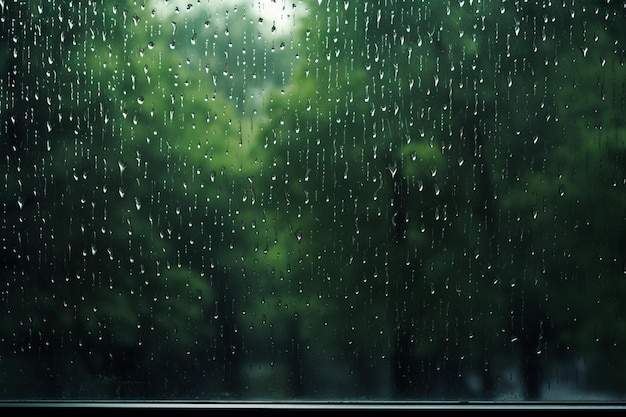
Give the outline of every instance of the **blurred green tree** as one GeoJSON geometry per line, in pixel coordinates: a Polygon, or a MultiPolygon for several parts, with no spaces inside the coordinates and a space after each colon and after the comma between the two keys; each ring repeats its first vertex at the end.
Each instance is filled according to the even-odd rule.
{"type": "Polygon", "coordinates": [[[283,5],[282,15],[294,34],[257,15],[263,5],[168,3],[147,6],[133,2],[3,3],[0,8],[0,125],[3,149],[0,236],[2,287],[0,370],[3,397],[55,398],[314,398],[491,399],[506,392],[507,376],[520,372],[525,398],[539,399],[556,372],[562,380],[572,364],[583,363],[589,389],[624,395],[621,356],[626,231],[624,108],[624,2],[367,1],[304,1],[306,10],[296,22],[296,3],[283,5]],[[271,384],[253,374],[269,369],[271,384]]]}
{"type": "MultiPolygon", "coordinates": [[[[355,373],[367,369],[384,376],[376,364],[391,363],[395,394],[403,398],[456,398],[460,395],[492,399],[509,368],[520,370],[525,398],[538,399],[552,369],[564,366],[560,361],[591,360],[611,349],[618,355],[619,327],[600,318],[621,313],[612,300],[622,287],[615,280],[621,275],[624,199],[617,189],[624,186],[621,94],[624,53],[619,41],[623,24],[623,5],[586,2],[571,5],[481,2],[368,2],[361,4],[330,1],[309,5],[311,11],[300,36],[307,49],[306,60],[295,70],[293,85],[267,105],[273,121],[263,133],[276,162],[267,176],[277,184],[274,214],[288,243],[284,270],[289,270],[289,255],[305,260],[291,274],[298,282],[298,292],[289,286],[273,295],[280,299],[294,295],[307,306],[298,312],[297,337],[314,340],[312,350],[351,364],[355,373]],[[605,345],[593,343],[592,329],[610,334],[605,345]],[[581,84],[597,92],[591,102],[581,97],[581,84]],[[593,286],[595,297],[580,297],[580,287],[593,286]],[[606,216],[591,221],[599,206],[608,206],[606,216]],[[614,102],[605,105],[609,82],[614,102]],[[469,386],[473,374],[479,378],[477,386],[469,386]],[[606,310],[594,310],[592,305],[602,303],[606,310]]],[[[378,392],[366,383],[357,392],[378,392]]],[[[592,380],[605,371],[598,371],[589,371],[592,380]]]]}
{"type": "Polygon", "coordinates": [[[2,134],[4,141],[2,209],[2,273],[4,280],[2,330],[2,379],[14,381],[3,385],[4,396],[95,398],[184,398],[192,395],[216,397],[238,395],[242,389],[240,362],[243,353],[235,307],[241,280],[232,279],[241,261],[235,252],[249,253],[250,213],[244,218],[243,207],[253,204],[250,180],[259,166],[253,143],[247,139],[254,128],[242,125],[240,112],[216,87],[215,78],[196,69],[197,63],[165,31],[164,13],[131,2],[114,4],[76,1],[69,5],[10,3],[2,7],[2,38],[9,55],[3,63],[2,102],[2,134]]]}

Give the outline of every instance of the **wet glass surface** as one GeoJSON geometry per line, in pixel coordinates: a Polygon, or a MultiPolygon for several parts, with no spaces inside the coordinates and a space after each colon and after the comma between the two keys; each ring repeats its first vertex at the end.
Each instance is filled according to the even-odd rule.
{"type": "Polygon", "coordinates": [[[617,1],[376,0],[30,1],[4,0],[0,10],[0,400],[357,401],[502,401],[621,402],[626,394],[626,364],[622,359],[626,332],[626,190],[626,5],[617,1]]]}

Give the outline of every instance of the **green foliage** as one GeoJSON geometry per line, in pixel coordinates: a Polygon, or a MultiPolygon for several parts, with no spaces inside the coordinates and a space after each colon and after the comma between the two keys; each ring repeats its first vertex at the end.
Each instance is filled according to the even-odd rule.
{"type": "MultiPolygon", "coordinates": [[[[439,380],[453,389],[451,374],[479,373],[495,364],[494,373],[519,361],[527,370],[553,353],[583,350],[592,359],[596,341],[582,349],[582,340],[594,340],[588,330],[600,328],[592,318],[593,303],[613,298],[597,289],[618,290],[614,282],[621,273],[619,239],[623,234],[623,200],[613,193],[623,185],[623,140],[615,123],[622,124],[615,94],[612,110],[603,110],[608,91],[621,92],[623,50],[614,48],[622,18],[610,7],[582,6],[582,10],[527,4],[388,2],[385,6],[367,3],[345,8],[340,2],[328,2],[321,8],[310,5],[312,12],[301,35],[310,55],[294,73],[294,88],[275,98],[269,112],[277,116],[264,132],[272,141],[278,184],[290,202],[297,201],[298,211],[283,214],[284,224],[313,237],[307,246],[313,281],[308,292],[326,295],[329,287],[334,295],[317,310],[331,329],[320,328],[316,342],[373,358],[390,358],[401,345],[397,335],[409,334],[409,356],[435,365],[435,372],[424,381],[415,369],[409,396],[421,395],[439,380]],[[597,90],[599,102],[580,100],[580,87],[597,90]],[[592,221],[600,201],[606,201],[606,217],[592,221]],[[579,297],[580,286],[592,285],[596,297],[579,297]],[[598,288],[590,278],[608,276],[598,288]],[[586,20],[572,20],[578,11],[586,20]],[[586,50],[594,33],[594,47],[586,50]],[[345,335],[337,345],[337,334],[345,335]]],[[[530,372],[524,376],[531,397],[536,381],[530,372]]],[[[616,328],[607,326],[610,343],[616,343],[616,328]]],[[[285,205],[277,200],[277,212],[285,205]]]]}
{"type": "MultiPolygon", "coordinates": [[[[132,15],[122,5],[75,4],[58,16],[40,8],[10,3],[5,21],[12,22],[18,16],[31,16],[19,34],[27,38],[40,28],[43,34],[39,44],[17,43],[15,56],[6,69],[18,81],[3,88],[3,100],[11,100],[22,91],[28,94],[28,103],[18,102],[3,119],[3,129],[16,143],[4,162],[5,188],[3,195],[3,274],[7,287],[2,325],[5,342],[24,347],[3,359],[4,372],[14,375],[18,366],[26,381],[39,371],[28,366],[35,351],[57,382],[42,381],[42,386],[34,385],[28,395],[89,397],[138,395],[151,397],[185,395],[186,387],[200,384],[200,393],[220,389],[220,367],[213,364],[223,349],[222,343],[210,343],[236,324],[221,305],[232,299],[221,281],[230,279],[224,266],[233,263],[234,250],[248,252],[246,239],[240,246],[234,229],[247,221],[236,217],[251,201],[240,196],[249,192],[256,168],[250,157],[256,151],[242,136],[253,132],[242,126],[236,109],[216,92],[209,96],[209,81],[191,69],[184,56],[170,50],[167,44],[152,42],[151,34],[161,24],[148,9],[132,15]],[[179,392],[164,385],[170,372],[191,372],[179,392]],[[45,46],[61,37],[72,40],[55,49],[45,46]],[[44,57],[43,62],[24,63],[25,55],[44,57]],[[88,387],[81,383],[86,378],[100,378],[102,382],[88,387]],[[93,16],[93,22],[82,22],[80,18],[93,16]],[[66,347],[55,341],[67,338],[66,347]],[[25,64],[30,73],[19,72],[25,64]]],[[[13,396],[24,390],[21,379],[3,395],[13,396]]]]}
{"type": "Polygon", "coordinates": [[[331,1],[283,4],[285,30],[257,16],[264,4],[218,5],[75,1],[64,4],[7,2],[1,6],[0,93],[3,152],[0,203],[1,296],[0,378],[6,383],[1,395],[58,398],[231,398],[353,395],[436,399],[493,398],[509,369],[520,370],[528,398],[536,397],[551,368],[582,359],[590,386],[623,395],[624,383],[620,366],[624,311],[621,304],[626,219],[624,93],[624,11],[619,2],[371,1],[331,1]],[[358,382],[332,392],[341,367],[358,382]],[[268,368],[273,382],[259,388],[260,374],[268,368]]]}

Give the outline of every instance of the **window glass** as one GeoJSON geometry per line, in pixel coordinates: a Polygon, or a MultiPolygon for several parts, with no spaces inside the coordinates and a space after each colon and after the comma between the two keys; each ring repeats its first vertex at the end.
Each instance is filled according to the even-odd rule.
{"type": "Polygon", "coordinates": [[[621,401],[626,394],[626,306],[626,51],[626,6],[616,0],[210,0],[29,1],[7,0],[0,2],[0,394],[2,400],[234,400],[413,401],[468,400],[525,401],[621,401]]]}

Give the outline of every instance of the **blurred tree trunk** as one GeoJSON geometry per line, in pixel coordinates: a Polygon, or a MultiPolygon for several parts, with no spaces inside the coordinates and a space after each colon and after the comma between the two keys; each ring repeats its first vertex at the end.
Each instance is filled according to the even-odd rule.
{"type": "Polygon", "coordinates": [[[239,398],[243,396],[243,391],[241,363],[243,358],[243,346],[236,316],[236,300],[229,273],[225,272],[214,277],[216,313],[220,339],[216,347],[215,364],[222,368],[221,379],[222,377],[223,394],[229,398],[239,398]]]}

